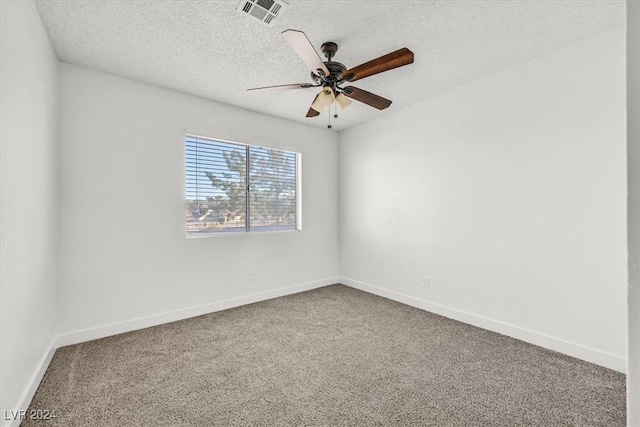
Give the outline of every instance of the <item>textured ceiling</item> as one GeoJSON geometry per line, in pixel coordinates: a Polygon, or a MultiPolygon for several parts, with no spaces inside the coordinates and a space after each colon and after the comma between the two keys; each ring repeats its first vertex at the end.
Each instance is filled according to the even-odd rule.
{"type": "Polygon", "coordinates": [[[335,60],[351,67],[405,46],[415,53],[415,63],[358,81],[353,85],[393,100],[391,107],[382,112],[355,101],[338,119],[332,119],[333,130],[342,130],[446,90],[524,61],[592,35],[624,24],[624,1],[314,1],[292,0],[271,28],[235,10],[240,1],[77,1],[37,0],[36,4],[55,51],[60,60],[180,91],[255,111],[322,127],[327,126],[327,111],[315,118],[304,117],[318,89],[308,89],[256,94],[245,92],[251,87],[310,82],[308,69],[279,33],[290,28],[304,31],[317,49],[325,41],[333,41],[340,45],[335,60]]]}

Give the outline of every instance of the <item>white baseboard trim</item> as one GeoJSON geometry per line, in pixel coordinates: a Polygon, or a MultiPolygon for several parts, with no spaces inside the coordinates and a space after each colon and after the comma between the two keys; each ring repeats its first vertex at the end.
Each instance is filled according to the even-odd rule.
{"type": "Polygon", "coordinates": [[[624,373],[627,369],[627,359],[622,357],[544,334],[477,315],[432,302],[375,286],[341,276],[339,283],[414,307],[437,314],[475,326],[511,337],[592,363],[624,373]]]}
{"type": "MultiPolygon", "coordinates": [[[[18,401],[17,410],[13,410],[15,415],[17,411],[23,411],[26,412],[54,355],[56,348],[56,337],[54,337],[42,356],[18,401]]],[[[6,415],[4,411],[12,411],[12,409],[3,408],[2,421],[2,427],[17,427],[21,424],[21,419],[5,419],[6,415]]],[[[8,415],[10,418],[12,414],[9,412],[8,415]]]]}
{"type": "Polygon", "coordinates": [[[339,277],[337,276],[315,281],[242,296],[229,299],[149,316],[66,333],[58,334],[56,342],[56,348],[66,346],[136,330],[211,313],[287,295],[310,290],[334,284],[339,282],[339,277]]]}
{"type": "MultiPolygon", "coordinates": [[[[298,293],[338,283],[340,278],[338,276],[320,280],[247,295],[151,316],[106,325],[58,335],[54,337],[42,357],[18,401],[19,405],[15,411],[27,410],[41,382],[57,348],[131,331],[184,319],[266,300],[282,296],[298,293]]],[[[17,427],[22,423],[20,419],[5,420],[3,412],[1,423],[2,427],[17,427]]]]}

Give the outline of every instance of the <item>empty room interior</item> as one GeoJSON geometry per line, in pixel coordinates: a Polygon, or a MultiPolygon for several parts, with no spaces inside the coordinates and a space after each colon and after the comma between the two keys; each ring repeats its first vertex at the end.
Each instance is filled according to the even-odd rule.
{"type": "Polygon", "coordinates": [[[1,1],[1,426],[361,426],[640,426],[640,276],[639,5],[633,1],[303,1],[299,0],[171,1],[1,1]]]}

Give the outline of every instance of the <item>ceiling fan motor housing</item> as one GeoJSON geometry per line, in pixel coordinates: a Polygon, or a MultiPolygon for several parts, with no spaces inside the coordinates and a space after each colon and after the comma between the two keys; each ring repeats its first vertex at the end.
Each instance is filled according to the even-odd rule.
{"type": "Polygon", "coordinates": [[[321,76],[312,72],[311,77],[316,84],[324,84],[325,86],[329,86],[335,89],[335,87],[343,78],[342,74],[348,69],[344,64],[331,60],[337,51],[339,46],[333,42],[326,42],[321,45],[321,50],[327,59],[324,63],[330,73],[328,76],[321,76]]]}
{"type": "Polygon", "coordinates": [[[347,69],[345,65],[341,63],[333,61],[325,61],[324,63],[330,73],[329,76],[320,76],[317,74],[312,72],[311,75],[312,80],[318,84],[325,82],[330,85],[339,81],[342,80],[343,74],[347,69]]]}

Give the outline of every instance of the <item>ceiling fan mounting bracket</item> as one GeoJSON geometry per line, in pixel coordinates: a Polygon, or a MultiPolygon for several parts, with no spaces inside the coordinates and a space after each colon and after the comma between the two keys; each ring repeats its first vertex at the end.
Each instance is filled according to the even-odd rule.
{"type": "Polygon", "coordinates": [[[334,56],[338,49],[338,45],[334,42],[327,41],[329,42],[324,42],[321,46],[321,50],[329,62],[332,58],[334,56]]]}

